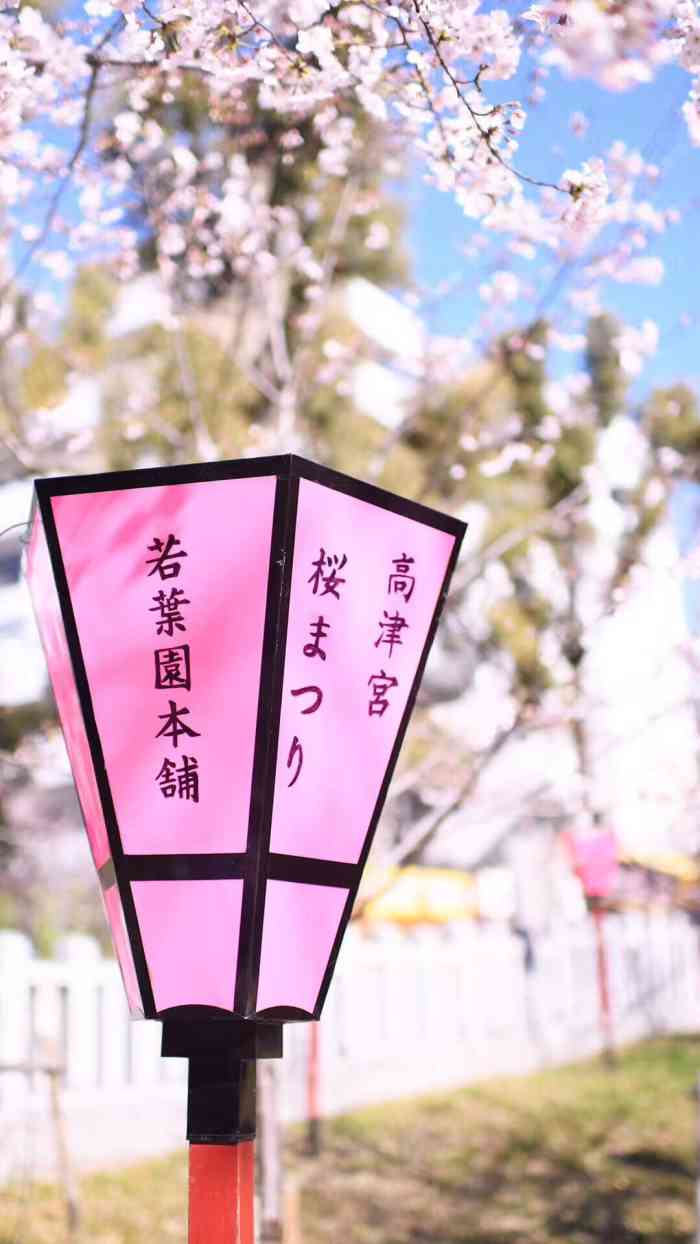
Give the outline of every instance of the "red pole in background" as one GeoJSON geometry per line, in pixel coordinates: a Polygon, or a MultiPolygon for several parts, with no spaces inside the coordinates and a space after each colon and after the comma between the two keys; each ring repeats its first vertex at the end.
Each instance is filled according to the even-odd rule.
{"type": "Polygon", "coordinates": [[[609,974],[609,965],[604,925],[605,910],[601,907],[596,905],[591,908],[595,932],[600,1017],[603,1042],[603,1052],[605,1059],[609,1062],[613,1061],[614,1053],[609,974]]]}
{"type": "Polygon", "coordinates": [[[254,1244],[255,1145],[251,1139],[234,1145],[189,1144],[189,1244],[254,1244]]]}
{"type": "Polygon", "coordinates": [[[312,1022],[309,1027],[309,1036],[307,1074],[307,1139],[309,1155],[315,1157],[320,1154],[321,1146],[319,1096],[319,1065],[320,1059],[319,1036],[319,1022],[312,1022]]]}
{"type": "Polygon", "coordinates": [[[604,828],[603,815],[598,808],[592,811],[592,826],[588,833],[565,835],[572,858],[574,869],[582,885],[594,929],[599,1002],[599,1014],[604,1058],[609,1063],[614,1062],[614,1047],[609,962],[604,923],[606,903],[615,892],[619,875],[619,850],[614,831],[604,828]]]}

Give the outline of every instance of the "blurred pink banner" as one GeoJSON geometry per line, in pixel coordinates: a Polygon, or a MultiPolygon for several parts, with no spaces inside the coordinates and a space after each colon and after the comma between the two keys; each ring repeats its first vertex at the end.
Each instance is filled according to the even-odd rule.
{"type": "Polygon", "coordinates": [[[585,834],[567,834],[566,839],[572,855],[575,870],[582,884],[587,897],[598,898],[606,898],[612,894],[617,884],[619,873],[618,844],[614,833],[608,829],[585,834]]]}

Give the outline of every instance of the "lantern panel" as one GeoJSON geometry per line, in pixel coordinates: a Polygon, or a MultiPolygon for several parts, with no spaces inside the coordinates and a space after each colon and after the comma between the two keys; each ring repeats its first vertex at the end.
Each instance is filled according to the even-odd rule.
{"type": "Polygon", "coordinates": [[[273,477],[139,487],[56,496],[51,501],[123,849],[131,854],[240,852],[246,850],[275,486],[273,477]]]}
{"type": "Polygon", "coordinates": [[[197,880],[138,881],[131,885],[157,1011],[184,1005],[204,1005],[233,1010],[243,888],[243,881],[235,879],[197,880]]]}
{"type": "Polygon", "coordinates": [[[267,882],[257,1001],[258,1014],[270,1008],[287,1006],[313,1013],[349,893],[347,889],[325,886],[271,880],[267,882]]]}
{"type": "Polygon", "coordinates": [[[278,853],[354,863],[359,859],[399,731],[455,543],[455,535],[303,478],[300,482],[270,848],[278,853]]]}
{"type": "Polygon", "coordinates": [[[96,868],[102,867],[110,858],[108,836],[80,705],[42,520],[37,509],[35,513],[27,559],[27,568],[32,587],[33,602],[41,634],[51,681],[90,846],[96,868]]]}
{"type": "Polygon", "coordinates": [[[143,1007],[120,898],[117,886],[113,885],[103,891],[103,898],[114,946],[121,972],[130,1012],[134,1018],[143,1016],[143,1007]]]}

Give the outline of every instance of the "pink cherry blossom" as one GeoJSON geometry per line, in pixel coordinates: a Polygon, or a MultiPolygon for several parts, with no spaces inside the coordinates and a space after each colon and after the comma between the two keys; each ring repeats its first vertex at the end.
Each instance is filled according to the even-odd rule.
{"type": "MultiPolygon", "coordinates": [[[[0,234],[0,258],[11,286],[43,247],[53,276],[70,276],[75,252],[96,260],[108,258],[122,274],[138,270],[138,241],[124,223],[123,204],[137,186],[156,242],[159,269],[165,282],[203,281],[229,264],[235,272],[275,272],[288,263],[307,289],[309,309],[319,302],[319,261],[303,246],[303,222],[311,220],[327,187],[346,183],[363,140],[362,112],[392,137],[386,172],[398,153],[421,156],[431,183],[456,201],[469,221],[479,221],[481,240],[490,235],[501,251],[481,289],[488,308],[515,304],[528,285],[506,267],[510,259],[525,264],[545,258],[578,264],[577,287],[567,292],[572,306],[583,313],[598,305],[602,280],[652,284],[662,278],[661,261],[649,252],[649,240],[673,224],[673,213],[652,198],[661,172],[620,142],[580,164],[569,155],[548,182],[531,175],[518,147],[528,126],[527,101],[517,97],[516,76],[527,63],[533,105],[542,99],[548,73],[589,79],[612,91],[650,80],[671,60],[689,77],[683,113],[691,145],[700,145],[700,10],[695,0],[626,0],[622,6],[579,0],[496,7],[478,0],[398,0],[394,4],[352,3],[331,8],[320,0],[261,0],[254,5],[231,0],[164,0],[146,8],[135,0],[86,0],[78,19],[60,21],[25,3],[0,6],[0,180],[5,208],[0,234]],[[308,123],[320,145],[314,184],[301,195],[292,215],[281,217],[269,200],[267,181],[242,147],[224,170],[215,151],[197,154],[147,115],[151,101],[172,102],[189,79],[196,80],[214,126],[246,129],[260,108],[274,112],[280,123],[279,148],[286,165],[293,166],[308,123]],[[118,99],[113,116],[95,100],[118,99]],[[55,199],[46,204],[47,177],[55,184],[55,199]],[[14,242],[22,257],[8,262],[14,242]],[[71,188],[71,210],[61,214],[71,188]]],[[[370,221],[362,234],[370,251],[387,245],[386,227],[370,221]]],[[[586,118],[575,110],[570,123],[575,135],[586,133],[586,118]]],[[[368,214],[358,197],[348,211],[368,214]]]]}

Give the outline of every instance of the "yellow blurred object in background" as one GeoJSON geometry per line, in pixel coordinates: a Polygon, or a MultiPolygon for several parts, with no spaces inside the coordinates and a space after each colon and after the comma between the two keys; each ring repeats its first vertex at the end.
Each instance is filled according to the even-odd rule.
{"type": "Polygon", "coordinates": [[[363,921],[367,923],[398,923],[402,924],[443,923],[474,918],[478,912],[476,885],[474,875],[464,871],[411,866],[391,871],[382,886],[381,874],[371,874],[366,889],[377,896],[368,901],[362,912],[363,921]]]}

